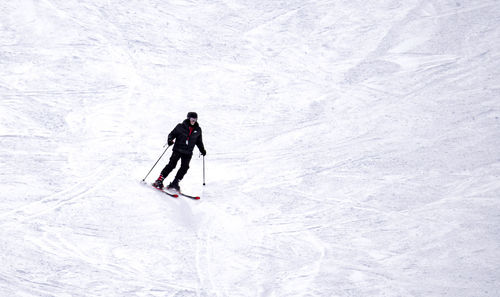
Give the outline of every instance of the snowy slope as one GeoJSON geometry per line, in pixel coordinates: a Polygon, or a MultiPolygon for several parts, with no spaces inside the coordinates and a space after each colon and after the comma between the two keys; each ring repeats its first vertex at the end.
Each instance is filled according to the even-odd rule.
{"type": "MultiPolygon", "coordinates": [[[[500,296],[500,2],[495,0],[469,1],[392,0],[374,1],[266,1],[220,0],[130,1],[25,0],[0,2],[0,296],[7,296],[473,296],[500,296]],[[202,187],[202,161],[196,148],[191,167],[181,186],[186,192],[203,196],[201,200],[172,199],[139,183],[163,151],[168,132],[190,111],[198,111],[206,148],[206,186],[202,187]]],[[[152,183],[168,160],[169,151],[147,180],[152,183]]]]}

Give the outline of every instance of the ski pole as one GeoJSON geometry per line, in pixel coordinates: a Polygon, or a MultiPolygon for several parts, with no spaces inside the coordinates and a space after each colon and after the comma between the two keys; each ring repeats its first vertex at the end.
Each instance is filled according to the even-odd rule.
{"type": "Polygon", "coordinates": [[[205,156],[203,156],[203,186],[205,186],[205,156]]]}
{"type": "Polygon", "coordinates": [[[168,146],[158,159],[151,169],[146,176],[146,177],[143,178],[142,182],[146,181],[145,180],[151,172],[153,169],[157,164],[166,152],[171,145],[168,145],[168,146]]]}

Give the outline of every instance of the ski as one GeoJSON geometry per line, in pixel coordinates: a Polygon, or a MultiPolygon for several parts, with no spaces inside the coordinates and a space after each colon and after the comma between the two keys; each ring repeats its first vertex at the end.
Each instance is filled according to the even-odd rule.
{"type": "MultiPolygon", "coordinates": [[[[181,196],[182,196],[195,200],[200,200],[200,197],[198,196],[194,196],[186,194],[183,193],[175,190],[175,194],[177,194],[181,196]]],[[[171,189],[166,188],[169,190],[171,189]]],[[[173,189],[172,191],[174,191],[173,189]]],[[[170,192],[169,194],[171,194],[170,192]]]]}
{"type": "Polygon", "coordinates": [[[188,198],[196,200],[200,200],[200,197],[198,196],[193,196],[182,193],[179,192],[180,195],[188,198]]]}
{"type": "Polygon", "coordinates": [[[178,194],[170,193],[164,190],[157,188],[152,185],[151,185],[153,188],[164,193],[165,194],[172,197],[177,198],[179,197],[178,194]]]}

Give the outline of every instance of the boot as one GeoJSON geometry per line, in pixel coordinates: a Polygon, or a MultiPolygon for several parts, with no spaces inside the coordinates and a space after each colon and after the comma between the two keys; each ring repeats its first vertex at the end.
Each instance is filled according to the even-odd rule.
{"type": "Polygon", "coordinates": [[[153,187],[154,187],[161,190],[164,188],[163,182],[164,178],[162,175],[160,175],[157,180],[153,183],[153,187]]]}
{"type": "Polygon", "coordinates": [[[179,181],[180,180],[176,178],[169,184],[168,188],[170,189],[174,189],[180,192],[179,181]]]}

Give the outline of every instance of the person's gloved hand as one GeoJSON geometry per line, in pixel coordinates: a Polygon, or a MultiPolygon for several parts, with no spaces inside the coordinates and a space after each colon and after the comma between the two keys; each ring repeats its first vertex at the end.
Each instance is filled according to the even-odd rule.
{"type": "Polygon", "coordinates": [[[170,146],[174,144],[174,141],[169,139],[168,142],[169,147],[170,146]]]}
{"type": "Polygon", "coordinates": [[[201,156],[204,156],[206,155],[206,150],[203,150],[199,152],[203,155],[201,156]]]}

